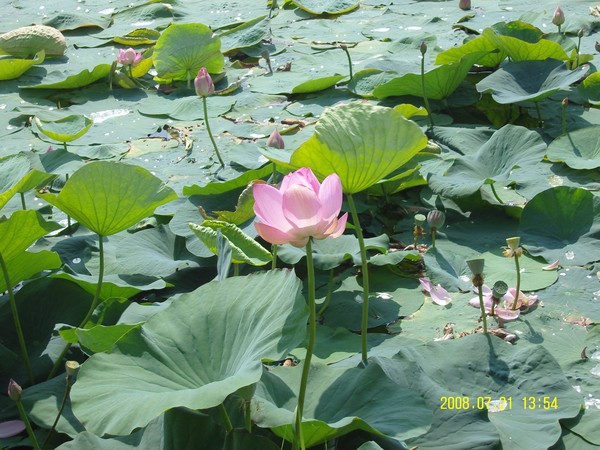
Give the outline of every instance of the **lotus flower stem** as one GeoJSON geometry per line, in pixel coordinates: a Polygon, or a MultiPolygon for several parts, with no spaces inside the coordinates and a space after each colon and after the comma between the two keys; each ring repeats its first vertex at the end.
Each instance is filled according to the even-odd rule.
{"type": "MultiPolygon", "coordinates": [[[[103,236],[99,235],[99,246],[98,244],[99,256],[98,277],[95,294],[91,305],[85,317],[80,324],[78,328],[83,328],[90,319],[99,302],[103,279],[104,265],[103,236]]],[[[72,344],[68,342],[55,362],[52,369],[48,375],[48,379],[53,378],[70,348],[72,344]]]]}
{"type": "Polygon", "coordinates": [[[567,126],[566,122],[567,116],[567,107],[569,102],[567,97],[565,97],[561,103],[561,113],[562,132],[562,136],[565,136],[567,133],[567,126]]]}
{"type": "MultiPolygon", "coordinates": [[[[66,367],[67,367],[66,384],[65,389],[59,410],[52,426],[42,444],[42,448],[46,445],[48,441],[55,429],[61,416],[69,396],[72,385],[72,378],[73,372],[70,370],[68,365],[74,361],[68,361],[66,367]]],[[[79,366],[77,363],[77,367],[79,366]]]]}
{"type": "Polygon", "coordinates": [[[430,124],[431,131],[434,127],[434,123],[428,99],[426,92],[425,73],[425,54],[427,50],[427,47],[424,40],[421,44],[421,55],[422,53],[421,62],[421,77],[422,93],[425,105],[427,111],[430,124]]]}
{"type": "Polygon", "coordinates": [[[362,265],[363,291],[362,320],[361,321],[361,345],[362,361],[365,366],[367,364],[368,350],[367,332],[368,328],[369,296],[369,277],[367,257],[362,230],[352,194],[347,194],[347,197],[350,208],[354,226],[359,244],[362,265]]]}
{"type": "Polygon", "coordinates": [[[499,196],[494,186],[494,184],[493,182],[490,186],[492,193],[496,200],[502,205],[506,204],[504,202],[499,196]]]}
{"type": "Polygon", "coordinates": [[[321,317],[322,315],[326,310],[327,309],[331,299],[333,289],[334,273],[334,269],[330,269],[328,285],[326,297],[319,310],[317,313],[317,317],[321,317]]]}
{"type": "Polygon", "coordinates": [[[15,327],[23,360],[24,360],[25,365],[29,382],[33,385],[35,382],[28,354],[22,329],[12,285],[10,279],[7,266],[1,253],[0,254],[0,265],[8,293],[9,301],[15,327]]]}
{"type": "Polygon", "coordinates": [[[233,430],[233,426],[226,409],[223,403],[222,402],[219,406],[219,410],[221,414],[221,417],[224,423],[225,427],[227,433],[229,433],[233,430]]]}
{"type": "Polygon", "coordinates": [[[307,288],[309,315],[309,337],[305,359],[303,363],[302,374],[295,419],[293,449],[296,450],[299,444],[302,450],[304,450],[305,446],[302,431],[302,420],[305,397],[312,356],[314,349],[316,334],[316,316],[315,293],[315,282],[314,265],[312,251],[312,238],[310,238],[306,245],[307,272],[308,284],[307,288]]]}
{"type": "Polygon", "coordinates": [[[23,210],[27,210],[25,198],[25,196],[23,192],[21,192],[20,195],[22,208],[23,210]]]}
{"type": "Polygon", "coordinates": [[[541,110],[539,104],[539,102],[535,102],[535,105],[538,118],[538,125],[540,128],[544,128],[544,122],[541,114],[541,110]]]}
{"type": "Polygon", "coordinates": [[[484,333],[487,333],[487,320],[485,308],[483,298],[483,292],[482,285],[480,285],[476,288],[478,288],[478,293],[480,305],[483,328],[484,333]]]}
{"type": "Polygon", "coordinates": [[[340,44],[340,48],[344,51],[347,57],[348,61],[349,71],[349,75],[350,81],[352,80],[353,76],[353,70],[351,57],[346,44],[340,44]]]}
{"type": "Polygon", "coordinates": [[[521,276],[520,272],[520,268],[519,257],[515,251],[514,257],[516,272],[516,279],[517,277],[516,286],[515,299],[511,308],[513,311],[517,309],[517,306],[520,295],[521,276]]]}
{"type": "Polygon", "coordinates": [[[211,141],[217,157],[222,169],[225,165],[222,159],[217,146],[210,128],[208,116],[207,105],[207,96],[202,96],[205,123],[209,137],[211,141]]]}
{"type": "Polygon", "coordinates": [[[272,265],[271,267],[273,270],[276,269],[277,263],[277,250],[278,248],[276,244],[272,244],[271,248],[272,252],[272,265]]]}
{"type": "Polygon", "coordinates": [[[246,429],[251,435],[252,431],[251,408],[251,401],[245,401],[244,403],[244,407],[245,427],[246,429]]]}
{"type": "Polygon", "coordinates": [[[34,450],[41,450],[41,449],[35,435],[30,422],[28,418],[21,399],[18,399],[16,402],[17,408],[22,421],[24,422],[27,432],[33,446],[34,450]]]}

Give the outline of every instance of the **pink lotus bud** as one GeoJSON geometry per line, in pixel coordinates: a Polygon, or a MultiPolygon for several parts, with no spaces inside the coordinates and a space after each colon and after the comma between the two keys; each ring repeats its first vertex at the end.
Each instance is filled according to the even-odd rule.
{"type": "Polygon", "coordinates": [[[563,107],[566,107],[568,105],[569,101],[568,97],[565,97],[562,101],[562,103],[561,101],[563,107]]]}
{"type": "Polygon", "coordinates": [[[143,58],[141,52],[137,52],[132,48],[125,49],[127,50],[120,49],[117,57],[117,61],[124,66],[130,66],[135,67],[141,62],[143,58]]]}
{"type": "Polygon", "coordinates": [[[471,8],[471,0],[459,0],[459,8],[462,10],[470,10],[471,8]]]}
{"type": "Polygon", "coordinates": [[[280,149],[284,149],[285,147],[284,142],[281,135],[276,128],[271,134],[267,141],[266,145],[269,147],[280,149]]]}
{"type": "Polygon", "coordinates": [[[21,397],[22,389],[20,385],[16,383],[13,379],[10,379],[8,386],[8,395],[11,400],[15,401],[19,401],[21,397]]]}
{"type": "Polygon", "coordinates": [[[552,19],[552,23],[557,26],[564,24],[565,20],[565,18],[564,13],[560,7],[557,7],[553,14],[552,19]]]}
{"type": "Polygon", "coordinates": [[[195,90],[197,95],[202,97],[206,97],[211,96],[214,92],[215,88],[211,77],[207,72],[206,68],[202,67],[199,71],[197,76],[194,81],[195,90]]]}
{"type": "Polygon", "coordinates": [[[321,239],[338,237],[344,232],[348,213],[338,217],[342,204],[342,185],[339,176],[334,173],[325,178],[321,185],[310,168],[302,168],[285,176],[279,189],[268,184],[257,184],[253,185],[254,205],[254,211],[257,217],[255,224],[256,229],[261,237],[272,244],[282,244],[289,243],[296,247],[304,247],[310,238],[321,239]]]}
{"type": "Polygon", "coordinates": [[[424,54],[426,53],[428,48],[426,42],[424,41],[422,41],[419,48],[422,55],[426,55],[424,54]]]}
{"type": "Polygon", "coordinates": [[[596,41],[595,46],[595,50],[598,52],[600,52],[600,42],[596,41]]]}

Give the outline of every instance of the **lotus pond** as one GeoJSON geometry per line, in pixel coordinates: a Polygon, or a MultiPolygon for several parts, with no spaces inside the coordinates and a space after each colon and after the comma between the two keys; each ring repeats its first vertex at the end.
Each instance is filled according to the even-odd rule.
{"type": "Polygon", "coordinates": [[[600,77],[595,65],[599,45],[600,7],[588,0],[553,1],[285,0],[61,1],[18,2],[3,0],[2,34],[30,25],[46,25],[62,32],[47,40],[38,28],[0,37],[0,135],[0,386],[0,449],[340,449],[600,449],[600,77]]]}

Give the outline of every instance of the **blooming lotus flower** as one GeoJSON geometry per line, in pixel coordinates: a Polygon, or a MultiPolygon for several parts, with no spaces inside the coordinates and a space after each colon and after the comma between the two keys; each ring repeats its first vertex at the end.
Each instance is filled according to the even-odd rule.
{"type": "Polygon", "coordinates": [[[320,184],[310,168],[302,168],[285,176],[279,189],[267,184],[256,184],[252,187],[255,201],[254,211],[258,219],[255,223],[256,230],[262,238],[273,244],[282,244],[289,243],[296,247],[303,247],[311,237],[318,239],[339,237],[345,228],[348,212],[338,218],[342,204],[342,186],[338,174],[331,174],[320,184]]]}
{"type": "Polygon", "coordinates": [[[430,296],[434,303],[443,306],[449,304],[452,300],[447,290],[446,290],[439,284],[435,285],[427,278],[419,278],[419,281],[422,287],[430,296]]]}
{"type": "Polygon", "coordinates": [[[120,49],[117,57],[117,61],[124,66],[130,66],[135,67],[141,62],[143,58],[141,52],[137,52],[132,48],[125,49],[127,50],[120,49]]]}
{"type": "Polygon", "coordinates": [[[210,96],[214,93],[215,89],[214,84],[211,77],[204,66],[199,71],[194,81],[195,90],[197,95],[201,97],[206,97],[210,96]]]}

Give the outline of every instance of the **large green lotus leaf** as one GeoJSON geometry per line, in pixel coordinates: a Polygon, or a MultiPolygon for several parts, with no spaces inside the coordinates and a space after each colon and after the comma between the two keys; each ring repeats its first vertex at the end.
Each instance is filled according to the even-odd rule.
{"type": "Polygon", "coordinates": [[[87,352],[96,353],[105,352],[110,353],[115,344],[130,331],[135,328],[139,328],[142,324],[119,324],[107,326],[99,325],[84,329],[77,328],[66,330],[61,330],[60,334],[66,342],[79,343],[87,352]]]}
{"type": "Polygon", "coordinates": [[[532,168],[543,159],[546,149],[546,145],[538,133],[519,126],[507,125],[495,132],[492,136],[476,153],[458,157],[444,175],[433,173],[429,175],[429,184],[432,190],[447,197],[465,197],[478,191],[483,185],[496,183],[507,184],[512,180],[511,173],[516,167],[525,168],[532,168]]]}
{"type": "Polygon", "coordinates": [[[190,23],[186,24],[172,24],[162,33],[154,48],[153,59],[157,74],[160,79],[185,80],[193,80],[201,68],[205,67],[209,73],[218,73],[224,68],[224,59],[220,50],[221,44],[219,37],[213,37],[213,33],[209,26],[199,23],[190,23]]]}
{"type": "Polygon", "coordinates": [[[588,102],[594,105],[600,104],[600,72],[594,72],[587,77],[580,83],[578,87],[578,94],[588,102]]]}
{"type": "Polygon", "coordinates": [[[189,225],[191,229],[194,233],[214,254],[218,254],[217,250],[218,240],[217,231],[220,231],[231,247],[232,253],[232,262],[238,264],[245,263],[257,266],[261,266],[269,263],[272,259],[272,254],[251,237],[244,233],[240,228],[233,224],[225,222],[213,220],[205,220],[200,225],[191,223],[189,225]]]}
{"type": "Polygon", "coordinates": [[[70,115],[57,120],[49,121],[36,116],[34,121],[39,130],[44,134],[52,139],[62,142],[70,142],[75,140],[84,135],[90,128],[93,124],[93,120],[84,115],[70,115]]]}
{"type": "Polygon", "coordinates": [[[87,69],[84,70],[74,75],[68,75],[59,71],[50,72],[47,77],[43,79],[44,83],[27,86],[19,86],[23,89],[75,89],[89,85],[100,79],[108,76],[111,69],[111,64],[99,64],[93,68],[91,72],[87,69]]]}
{"type": "Polygon", "coordinates": [[[24,193],[30,190],[47,184],[57,177],[55,175],[32,169],[28,158],[24,154],[21,153],[12,155],[0,159],[0,209],[17,193],[24,193]]]}
{"type": "Polygon", "coordinates": [[[526,249],[534,255],[540,255],[549,261],[560,260],[563,265],[582,265],[599,259],[600,251],[600,198],[585,189],[560,186],[548,189],[538,194],[525,205],[520,220],[520,226],[522,241],[526,249]]]}
{"type": "MultiPolygon", "coordinates": [[[[10,282],[13,287],[18,283],[32,277],[36,274],[44,270],[55,269],[60,267],[62,263],[58,254],[47,250],[37,252],[22,252],[12,257],[10,260],[6,261],[7,265],[8,274],[10,282]]],[[[0,292],[4,292],[7,287],[6,281],[3,274],[0,274],[0,292]]]]}
{"type": "MultiPolygon", "coordinates": [[[[328,270],[340,266],[345,260],[352,260],[355,265],[359,265],[361,261],[360,256],[360,250],[357,237],[350,235],[343,235],[337,238],[333,239],[314,240],[312,245],[314,262],[316,268],[320,270],[328,270]]],[[[306,254],[305,248],[298,248],[287,244],[278,246],[277,256],[285,263],[294,265],[298,263],[306,254]]],[[[386,252],[389,246],[389,239],[387,235],[382,235],[377,237],[365,239],[365,248],[368,250],[375,250],[379,252],[386,252]]]]}
{"type": "Polygon", "coordinates": [[[559,43],[546,39],[542,39],[543,33],[535,27],[525,22],[518,21],[514,21],[509,23],[500,22],[491,27],[484,30],[482,36],[487,39],[495,45],[513,61],[540,60],[550,59],[563,60],[568,60],[569,57],[563,48],[559,43]]]}
{"type": "MultiPolygon", "coordinates": [[[[418,310],[423,303],[424,298],[418,287],[418,280],[400,277],[384,266],[370,269],[370,296],[368,318],[368,328],[374,328],[395,321],[400,317],[406,317],[418,310]]],[[[361,329],[362,299],[362,279],[355,277],[348,277],[342,282],[341,286],[332,293],[330,303],[324,314],[323,324],[333,328],[342,327],[355,331],[361,329]]]]}
{"type": "Polygon", "coordinates": [[[359,7],[359,2],[354,0],[290,0],[291,3],[309,13],[314,14],[321,14],[325,13],[330,14],[341,14],[349,12],[359,7]]]}
{"type": "Polygon", "coordinates": [[[261,358],[279,360],[302,341],[306,333],[307,308],[300,296],[300,282],[291,271],[284,270],[232,278],[207,284],[188,294],[182,295],[167,309],[154,315],[139,329],[133,330],[117,343],[112,354],[96,354],[83,364],[72,392],[73,409],[87,429],[98,434],[128,434],[135,428],[144,426],[166,410],[180,406],[192,409],[205,409],[220,405],[229,394],[259,381],[262,370],[261,358]]]}
{"type": "MultiPolygon", "coordinates": [[[[130,298],[145,290],[158,289],[164,289],[167,285],[163,280],[152,276],[140,275],[130,275],[104,274],[103,281],[99,296],[102,299],[117,298],[130,298]]],[[[96,293],[98,276],[81,274],[69,273],[65,272],[52,275],[52,277],[68,280],[79,286],[84,290],[92,295],[96,293]]]]}
{"type": "Polygon", "coordinates": [[[43,63],[45,56],[45,52],[43,51],[38,52],[33,59],[0,58],[0,81],[11,80],[19,77],[34,65],[43,63]]]}
{"type": "Polygon", "coordinates": [[[262,179],[273,173],[273,170],[271,166],[266,166],[259,169],[245,171],[235,178],[224,181],[212,181],[202,186],[196,185],[184,186],[182,191],[184,196],[201,195],[210,195],[223,193],[236,189],[248,186],[248,184],[255,180],[262,179]]]}
{"type": "Polygon", "coordinates": [[[554,140],[548,147],[547,156],[550,161],[559,162],[563,162],[573,169],[595,169],[600,167],[600,127],[595,126],[578,129],[569,133],[565,136],[561,136],[554,140]]]}
{"type": "MultiPolygon", "coordinates": [[[[429,99],[440,100],[444,99],[451,95],[465,78],[472,66],[489,52],[473,52],[465,54],[459,61],[442,65],[430,70],[425,73],[425,91],[429,99]]],[[[384,98],[392,96],[412,95],[414,96],[423,97],[422,81],[421,74],[412,73],[408,73],[380,85],[373,91],[373,95],[378,98],[384,98]]]]}
{"type": "Polygon", "coordinates": [[[548,448],[559,439],[561,428],[559,420],[574,417],[578,414],[583,402],[563,373],[559,364],[542,346],[521,343],[515,346],[508,345],[502,339],[480,333],[457,339],[403,347],[392,360],[377,359],[392,380],[407,381],[414,390],[423,393],[428,403],[434,407],[434,417],[432,426],[426,434],[406,442],[410,445],[425,449],[497,448],[502,443],[502,448],[548,448]],[[528,396],[541,397],[547,396],[558,399],[558,409],[524,409],[523,398],[528,396]],[[496,401],[503,397],[512,401],[512,407],[496,412],[477,409],[477,397],[489,397],[496,401]],[[469,408],[441,409],[442,397],[469,397],[469,408]],[[531,427],[545,432],[532,432],[531,427]]]}
{"type": "Polygon", "coordinates": [[[465,55],[478,52],[486,52],[487,54],[481,57],[477,62],[477,64],[485,67],[497,67],[506,57],[506,52],[502,51],[497,51],[497,46],[484,36],[479,36],[458,47],[453,47],[437,54],[435,62],[437,64],[448,64],[460,61],[465,55]]]}
{"type": "MultiPolygon", "coordinates": [[[[373,363],[364,368],[336,368],[319,364],[311,365],[309,376],[302,423],[302,433],[307,447],[311,447],[355,430],[362,430],[376,434],[392,436],[399,440],[417,436],[425,432],[431,424],[431,409],[423,400],[421,396],[404,383],[397,383],[389,379],[378,364],[373,363]]],[[[252,417],[259,427],[269,427],[277,435],[291,442],[293,434],[294,409],[297,405],[296,394],[299,388],[301,373],[300,368],[276,367],[264,372],[253,399],[252,417]]]]}
{"type": "Polygon", "coordinates": [[[270,30],[270,19],[266,18],[266,16],[259,16],[240,25],[232,29],[226,31],[220,34],[219,37],[221,39],[222,51],[224,53],[238,49],[246,48],[258,44],[269,36],[270,30]]]}
{"type": "Polygon", "coordinates": [[[486,77],[476,85],[477,91],[483,93],[490,93],[495,101],[501,104],[506,104],[524,101],[539,101],[553,94],[562,89],[566,89],[585,75],[590,68],[586,64],[573,70],[569,69],[563,61],[552,59],[543,60],[519,61],[505,63],[496,71],[486,77]]]}
{"type": "Polygon", "coordinates": [[[337,173],[341,180],[344,192],[350,194],[362,191],[376,183],[408,161],[426,146],[427,138],[416,124],[404,118],[401,113],[389,108],[357,103],[350,103],[329,108],[322,116],[315,129],[315,134],[296,150],[290,158],[290,163],[295,167],[310,167],[321,180],[332,173],[337,173]]]}
{"type": "MultiPolygon", "coordinates": [[[[182,97],[173,99],[165,96],[154,96],[149,98],[137,108],[142,115],[168,117],[174,119],[183,121],[204,120],[203,103],[201,97],[195,96],[182,97]]],[[[217,117],[230,111],[235,102],[234,98],[230,96],[212,96],[207,102],[207,109],[209,117],[217,117]]]]}
{"type": "Polygon", "coordinates": [[[24,211],[15,211],[8,219],[0,221],[0,254],[8,266],[11,259],[17,257],[33,243],[38,239],[51,232],[60,228],[60,226],[54,222],[46,222],[40,214],[35,211],[28,210],[24,211]]]}
{"type": "Polygon", "coordinates": [[[152,214],[155,208],[178,197],[172,189],[164,185],[162,181],[142,167],[115,162],[99,161],[87,164],[76,171],[69,179],[59,194],[40,194],[46,201],[59,208],[83,225],[102,236],[107,236],[126,229],[146,217],[152,214]]]}

